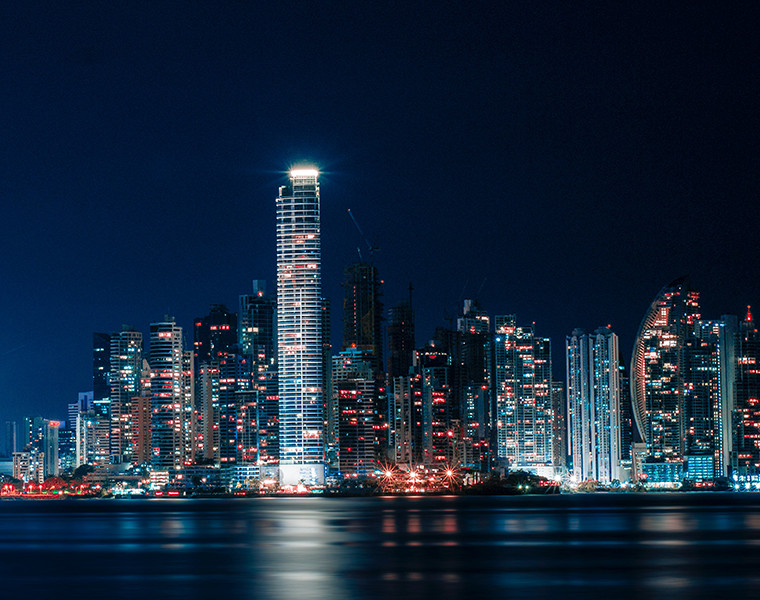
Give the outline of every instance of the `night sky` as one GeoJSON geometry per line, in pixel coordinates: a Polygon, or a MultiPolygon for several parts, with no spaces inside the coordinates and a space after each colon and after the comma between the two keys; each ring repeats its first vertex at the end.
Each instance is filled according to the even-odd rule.
{"type": "Polygon", "coordinates": [[[193,318],[206,314],[212,302],[234,309],[255,278],[275,289],[275,198],[290,166],[310,163],[321,170],[324,293],[332,299],[334,352],[341,339],[342,270],[366,245],[346,211],[350,208],[370,241],[381,247],[374,260],[384,281],[385,306],[397,304],[413,281],[418,345],[475,293],[491,315],[512,314],[554,342],[554,378],[565,379],[564,339],[576,326],[589,330],[608,323],[618,334],[627,360],[641,317],[661,287],[687,273],[701,296],[704,318],[744,313],[747,304],[760,306],[758,222],[760,10],[757,3],[395,2],[4,2],[0,8],[0,166],[2,283],[0,287],[0,423],[32,414],[61,419],[78,392],[92,390],[92,331],[111,332],[128,323],[147,333],[148,325],[170,313],[190,332],[193,318]]]}

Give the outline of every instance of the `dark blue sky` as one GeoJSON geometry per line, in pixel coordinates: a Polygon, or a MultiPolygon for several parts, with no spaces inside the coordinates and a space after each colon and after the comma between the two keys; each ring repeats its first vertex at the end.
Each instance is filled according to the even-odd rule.
{"type": "Polygon", "coordinates": [[[311,161],[322,170],[324,290],[333,301],[336,344],[340,327],[341,271],[364,243],[347,214],[350,207],[370,239],[382,248],[375,261],[385,281],[385,305],[394,305],[414,282],[419,344],[482,285],[481,300],[490,314],[514,314],[554,341],[555,377],[564,378],[563,342],[572,329],[611,324],[628,356],[643,312],[662,286],[686,273],[702,296],[704,317],[742,312],[760,301],[758,225],[758,8],[752,3],[671,3],[461,2],[316,3],[50,1],[5,3],[0,8],[0,77],[0,164],[2,284],[0,288],[0,422],[32,414],[61,418],[77,392],[91,389],[91,334],[131,324],[143,330],[169,312],[185,327],[219,301],[234,309],[253,278],[266,278],[273,291],[275,270],[274,199],[290,164],[311,161]]]}

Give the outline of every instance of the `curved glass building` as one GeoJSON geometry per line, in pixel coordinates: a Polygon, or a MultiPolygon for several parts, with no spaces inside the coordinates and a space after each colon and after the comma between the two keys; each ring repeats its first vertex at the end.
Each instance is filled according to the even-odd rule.
{"type": "Polygon", "coordinates": [[[635,341],[631,363],[631,392],[634,420],[646,446],[646,458],[668,462],[680,460],[684,453],[684,350],[688,332],[698,317],[698,294],[689,290],[688,277],[682,277],[670,283],[662,289],[651,304],[642,321],[635,341]]]}

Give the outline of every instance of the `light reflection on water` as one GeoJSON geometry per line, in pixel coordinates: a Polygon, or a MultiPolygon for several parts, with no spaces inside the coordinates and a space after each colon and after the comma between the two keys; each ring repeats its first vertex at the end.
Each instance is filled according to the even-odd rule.
{"type": "Polygon", "coordinates": [[[668,598],[760,597],[760,579],[755,572],[760,560],[760,495],[649,495],[562,496],[539,498],[268,498],[224,500],[138,500],[51,502],[0,502],[0,576],[8,594],[32,589],[64,599],[91,595],[94,589],[105,590],[108,598],[293,598],[492,598],[668,598]]]}

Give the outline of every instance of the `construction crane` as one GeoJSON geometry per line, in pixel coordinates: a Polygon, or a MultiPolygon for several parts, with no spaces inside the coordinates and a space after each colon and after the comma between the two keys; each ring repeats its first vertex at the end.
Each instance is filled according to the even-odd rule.
{"type": "MultiPolygon", "coordinates": [[[[360,234],[367,245],[369,252],[369,262],[372,263],[374,252],[380,251],[380,247],[376,245],[377,241],[376,237],[375,244],[371,244],[362,230],[354,216],[350,208],[348,212],[351,218],[360,234]]],[[[363,263],[364,261],[361,250],[358,246],[357,249],[361,260],[363,263]]]]}

